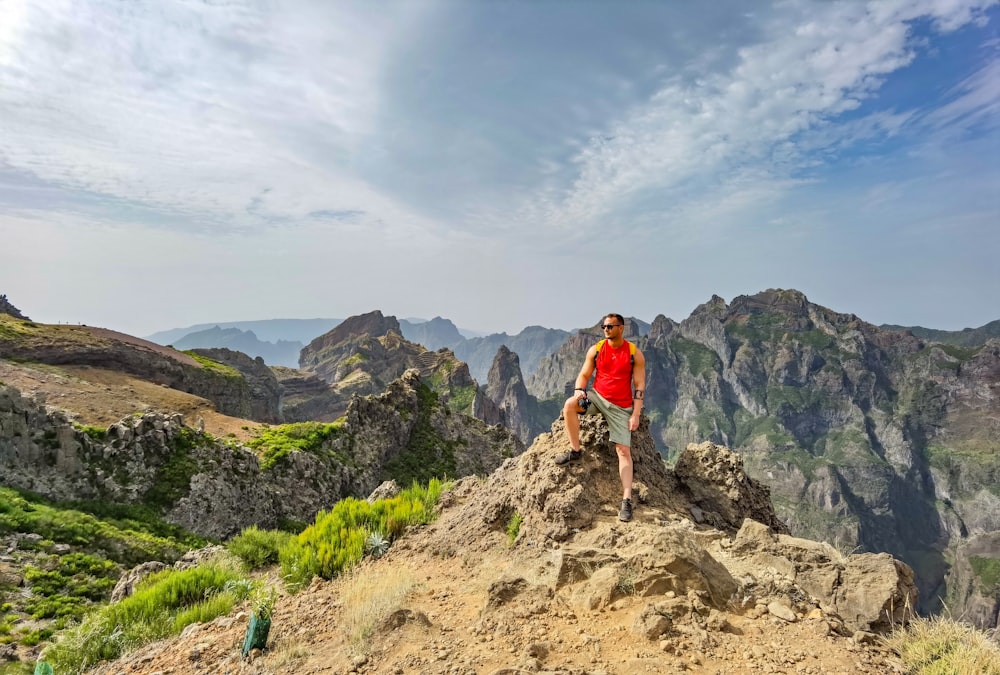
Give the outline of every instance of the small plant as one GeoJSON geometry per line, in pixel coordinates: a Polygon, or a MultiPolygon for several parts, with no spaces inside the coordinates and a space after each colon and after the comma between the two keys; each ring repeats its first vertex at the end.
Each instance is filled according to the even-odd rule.
{"type": "Polygon", "coordinates": [[[635,571],[631,567],[626,567],[622,569],[615,588],[617,592],[623,595],[634,595],[636,591],[635,585],[636,577],[635,571]]]}
{"type": "Polygon", "coordinates": [[[272,586],[262,585],[257,587],[251,595],[250,604],[252,614],[262,620],[270,620],[278,597],[277,590],[272,586]]]}
{"type": "Polygon", "coordinates": [[[390,546],[390,542],[380,531],[374,531],[369,534],[365,542],[365,553],[376,559],[380,558],[386,553],[390,546]]]}
{"type": "Polygon", "coordinates": [[[506,529],[509,545],[513,546],[516,539],[519,534],[520,528],[523,522],[523,517],[518,513],[514,511],[507,524],[506,529]]]}

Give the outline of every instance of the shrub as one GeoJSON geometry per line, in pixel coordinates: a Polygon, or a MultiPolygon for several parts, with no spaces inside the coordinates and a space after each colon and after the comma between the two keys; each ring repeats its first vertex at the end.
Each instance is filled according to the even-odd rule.
{"type": "Polygon", "coordinates": [[[179,632],[187,625],[195,621],[204,622],[230,611],[236,603],[245,599],[247,585],[229,583],[241,578],[236,572],[219,563],[211,563],[180,571],[167,570],[153,574],[142,581],[133,595],[116,604],[108,605],[89,615],[79,624],[62,635],[57,643],[45,650],[44,657],[59,672],[76,672],[85,670],[102,660],[113,660],[129,649],[179,632]]]}
{"type": "Polygon", "coordinates": [[[513,546],[516,539],[519,533],[521,524],[523,523],[523,517],[518,513],[514,511],[507,524],[506,529],[509,545],[513,546]]]}
{"type": "Polygon", "coordinates": [[[390,540],[386,538],[381,532],[376,531],[368,534],[365,544],[365,553],[376,559],[381,558],[388,550],[391,544],[390,540]]]}
{"type": "Polygon", "coordinates": [[[277,563],[279,559],[279,551],[292,538],[292,534],[278,530],[261,530],[255,525],[244,529],[240,534],[232,538],[227,544],[228,550],[242,561],[248,570],[252,570],[277,563]]]}
{"type": "Polygon", "coordinates": [[[332,579],[362,560],[369,532],[378,532],[390,538],[399,538],[407,526],[428,523],[433,519],[435,506],[442,490],[441,481],[434,479],[425,488],[415,484],[395,497],[377,501],[373,504],[354,498],[347,498],[337,503],[330,512],[322,511],[317,515],[315,522],[281,549],[279,557],[283,576],[288,587],[293,590],[303,587],[315,576],[332,579]]]}

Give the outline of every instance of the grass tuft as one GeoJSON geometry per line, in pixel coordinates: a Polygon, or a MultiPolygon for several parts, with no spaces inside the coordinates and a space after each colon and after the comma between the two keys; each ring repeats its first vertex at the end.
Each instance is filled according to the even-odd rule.
{"type": "Polygon", "coordinates": [[[1000,675],[1000,646],[990,641],[986,634],[967,624],[943,617],[914,619],[906,628],[897,630],[886,639],[886,644],[900,656],[908,673],[915,675],[1000,675]]]}
{"type": "Polygon", "coordinates": [[[402,602],[417,584],[416,580],[408,570],[384,570],[370,569],[362,573],[345,576],[341,599],[344,609],[343,628],[350,644],[358,651],[363,651],[364,647],[380,622],[401,607],[402,602]]]}

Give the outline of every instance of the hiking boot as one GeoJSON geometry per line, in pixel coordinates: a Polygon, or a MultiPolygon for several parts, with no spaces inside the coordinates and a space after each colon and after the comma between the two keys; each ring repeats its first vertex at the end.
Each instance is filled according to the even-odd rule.
{"type": "Polygon", "coordinates": [[[555,464],[560,465],[581,460],[582,458],[582,450],[574,450],[570,449],[569,451],[560,454],[554,459],[555,464]]]}
{"type": "Polygon", "coordinates": [[[620,510],[618,516],[619,520],[623,522],[630,522],[633,516],[633,509],[631,499],[623,499],[622,501],[620,510]]]}

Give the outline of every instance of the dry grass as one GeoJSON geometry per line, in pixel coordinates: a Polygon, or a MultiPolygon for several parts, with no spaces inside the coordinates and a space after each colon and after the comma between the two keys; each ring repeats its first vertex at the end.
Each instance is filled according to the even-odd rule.
{"type": "Polygon", "coordinates": [[[267,666],[275,672],[294,672],[295,668],[311,654],[309,648],[300,642],[301,636],[296,637],[286,636],[275,641],[268,650],[266,661],[267,666]]]}
{"type": "Polygon", "coordinates": [[[899,654],[908,672],[917,675],[1000,675],[1000,646],[990,640],[986,634],[970,625],[947,618],[914,619],[908,626],[893,633],[887,640],[888,646],[899,654]]]}
{"type": "Polygon", "coordinates": [[[362,569],[367,566],[362,566],[345,576],[340,596],[343,609],[343,627],[348,640],[354,649],[362,651],[367,640],[373,633],[378,624],[393,612],[400,609],[405,598],[417,585],[416,577],[406,568],[362,569]]]}

